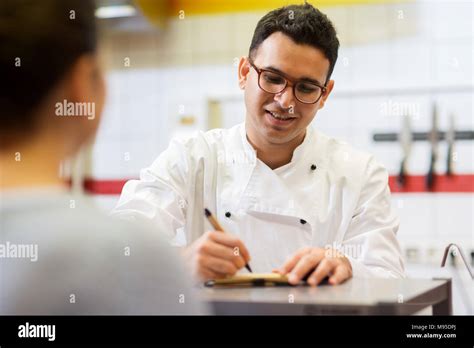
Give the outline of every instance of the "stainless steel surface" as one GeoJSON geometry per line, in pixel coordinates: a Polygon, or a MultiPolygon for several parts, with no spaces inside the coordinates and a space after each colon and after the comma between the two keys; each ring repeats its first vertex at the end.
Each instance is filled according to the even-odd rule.
{"type": "Polygon", "coordinates": [[[450,280],[409,279],[352,279],[341,285],[337,286],[323,285],[315,288],[307,287],[272,287],[226,288],[204,288],[201,294],[204,300],[210,302],[219,314],[412,314],[430,305],[443,303],[448,306],[440,311],[450,311],[450,280]]]}

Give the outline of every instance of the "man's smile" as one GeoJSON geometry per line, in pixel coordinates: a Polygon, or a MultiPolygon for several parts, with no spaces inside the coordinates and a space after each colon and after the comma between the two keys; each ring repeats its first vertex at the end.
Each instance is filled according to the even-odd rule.
{"type": "Polygon", "coordinates": [[[291,124],[297,119],[295,116],[290,115],[272,111],[265,109],[265,112],[266,118],[270,124],[279,126],[283,126],[291,124]]]}

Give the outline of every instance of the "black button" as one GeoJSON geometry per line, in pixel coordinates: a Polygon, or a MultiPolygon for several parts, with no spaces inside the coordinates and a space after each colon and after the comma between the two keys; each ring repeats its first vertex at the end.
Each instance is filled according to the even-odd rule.
{"type": "Polygon", "coordinates": [[[317,169],[317,166],[314,164],[311,165],[311,170],[313,170],[313,171],[317,169]]]}
{"type": "Polygon", "coordinates": [[[300,223],[304,225],[305,223],[306,225],[306,221],[304,219],[300,219],[300,223]]]}
{"type": "Polygon", "coordinates": [[[228,219],[229,218],[231,217],[231,213],[230,212],[226,212],[225,215],[228,219]]]}

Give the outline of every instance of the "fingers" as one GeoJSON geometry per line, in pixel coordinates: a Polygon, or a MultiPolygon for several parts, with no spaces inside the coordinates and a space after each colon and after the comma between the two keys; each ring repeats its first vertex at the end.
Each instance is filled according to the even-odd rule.
{"type": "Polygon", "coordinates": [[[288,274],[288,280],[290,284],[294,285],[298,284],[301,280],[307,277],[307,284],[314,286],[320,284],[325,278],[329,277],[329,283],[334,285],[339,284],[352,276],[352,271],[350,263],[342,254],[334,252],[336,256],[329,257],[326,249],[318,248],[303,248],[288,259],[282,267],[272,271],[282,274],[288,274]]]}
{"type": "Polygon", "coordinates": [[[284,275],[291,271],[296,265],[304,255],[308,254],[311,250],[312,249],[308,247],[299,250],[292,256],[287,260],[281,268],[274,270],[277,272],[284,275]]]}
{"type": "Polygon", "coordinates": [[[217,258],[227,260],[233,263],[239,269],[245,266],[245,262],[244,258],[240,255],[236,255],[233,249],[229,247],[217,243],[211,240],[210,240],[205,243],[202,243],[198,249],[199,254],[204,254],[216,257],[217,258]]]}
{"type": "Polygon", "coordinates": [[[190,259],[193,265],[193,268],[199,277],[205,280],[222,278],[234,275],[239,269],[243,268],[250,258],[247,248],[244,245],[239,239],[231,235],[216,231],[209,231],[193,244],[195,245],[191,249],[191,255],[190,259]]]}
{"type": "Polygon", "coordinates": [[[305,255],[301,257],[299,261],[296,265],[292,270],[288,277],[289,282],[294,285],[298,284],[301,280],[319,264],[324,257],[324,253],[322,253],[317,250],[314,252],[305,255]]]}
{"type": "Polygon", "coordinates": [[[226,275],[221,273],[211,271],[210,269],[203,269],[200,274],[201,278],[206,281],[206,280],[217,279],[221,279],[226,277],[226,275]]]}
{"type": "Polygon", "coordinates": [[[352,276],[350,271],[345,265],[341,264],[342,265],[337,266],[333,274],[329,279],[329,283],[332,285],[336,285],[341,283],[352,276]]]}
{"type": "Polygon", "coordinates": [[[319,284],[327,277],[329,277],[329,284],[333,285],[337,285],[352,277],[352,272],[350,264],[346,260],[342,258],[325,258],[321,262],[317,268],[310,276],[307,281],[309,285],[314,286],[319,284]]]}
{"type": "Polygon", "coordinates": [[[236,266],[232,262],[222,259],[218,258],[208,255],[199,255],[197,261],[199,269],[201,274],[210,273],[210,272],[215,273],[226,276],[227,275],[234,275],[238,270],[236,266]]]}
{"type": "Polygon", "coordinates": [[[334,259],[330,259],[324,258],[320,263],[314,272],[309,276],[307,281],[309,285],[314,286],[318,285],[322,280],[328,276],[333,272],[337,265],[335,264],[334,259]]]}
{"type": "Polygon", "coordinates": [[[247,264],[250,260],[250,255],[246,247],[241,240],[236,237],[229,234],[215,231],[208,232],[209,239],[219,244],[232,248],[232,252],[235,253],[237,250],[237,255],[241,255],[244,259],[247,264]]]}

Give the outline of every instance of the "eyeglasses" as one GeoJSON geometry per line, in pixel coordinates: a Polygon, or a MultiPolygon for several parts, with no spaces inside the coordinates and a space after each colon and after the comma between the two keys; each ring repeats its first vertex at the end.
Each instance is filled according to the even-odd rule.
{"type": "Polygon", "coordinates": [[[312,82],[308,82],[303,80],[295,81],[288,78],[279,73],[270,70],[257,68],[250,58],[249,61],[250,65],[255,69],[258,74],[258,85],[265,92],[273,94],[279,94],[289,86],[293,87],[293,93],[297,100],[305,104],[314,104],[318,102],[327,89],[326,87],[312,82]]]}

